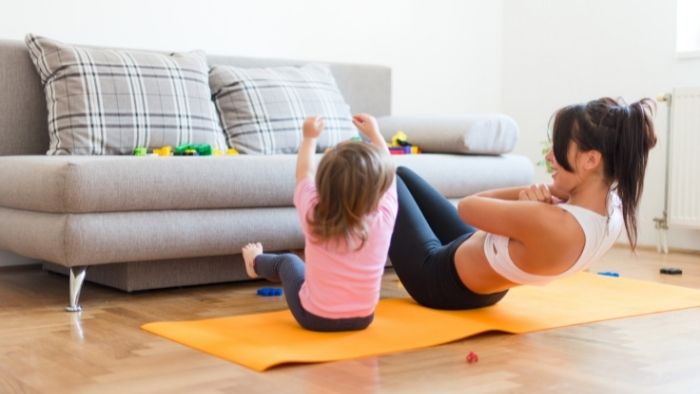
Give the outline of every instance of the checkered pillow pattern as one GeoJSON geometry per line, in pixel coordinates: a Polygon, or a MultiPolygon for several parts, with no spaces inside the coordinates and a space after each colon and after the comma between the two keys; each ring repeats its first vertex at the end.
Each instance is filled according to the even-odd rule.
{"type": "Polygon", "coordinates": [[[344,99],[328,66],[320,64],[308,64],[300,67],[292,66],[257,68],[243,68],[231,66],[215,65],[210,70],[209,80],[214,100],[229,146],[234,147],[242,153],[255,154],[271,154],[296,153],[301,142],[303,121],[308,115],[323,116],[326,121],[326,127],[318,141],[318,152],[357,135],[357,130],[352,123],[350,108],[344,99]]]}
{"type": "Polygon", "coordinates": [[[50,138],[49,155],[77,154],[84,155],[129,154],[137,147],[151,148],[188,143],[211,144],[214,148],[225,149],[226,143],[212,102],[208,79],[208,66],[204,52],[166,55],[162,53],[76,46],[30,34],[24,40],[44,86],[48,110],[48,126],[50,138]]]}

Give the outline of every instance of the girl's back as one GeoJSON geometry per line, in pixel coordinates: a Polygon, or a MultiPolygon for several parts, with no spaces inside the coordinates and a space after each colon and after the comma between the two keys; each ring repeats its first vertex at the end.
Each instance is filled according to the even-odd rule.
{"type": "Polygon", "coordinates": [[[306,239],[305,248],[306,278],[299,295],[303,306],[309,311],[317,315],[332,318],[342,318],[364,316],[372,313],[379,298],[380,288],[398,205],[395,184],[391,185],[380,200],[377,209],[364,216],[364,223],[368,236],[361,248],[357,248],[361,242],[356,238],[350,240],[350,245],[343,239],[320,241],[315,238],[306,219],[315,207],[318,196],[313,179],[307,178],[297,184],[294,200],[306,239]]]}

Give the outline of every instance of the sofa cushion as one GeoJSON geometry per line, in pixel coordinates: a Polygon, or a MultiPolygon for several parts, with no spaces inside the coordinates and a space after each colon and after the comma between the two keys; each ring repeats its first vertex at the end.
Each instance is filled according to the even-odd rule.
{"type": "Polygon", "coordinates": [[[210,72],[210,84],[213,96],[227,139],[228,144],[243,153],[262,154],[296,153],[302,137],[301,125],[307,116],[316,115],[324,116],[326,120],[326,129],[318,141],[319,152],[357,134],[357,130],[352,123],[350,109],[344,100],[328,67],[320,64],[309,64],[299,67],[291,67],[244,68],[229,66],[213,66],[210,72]]]}
{"type": "MultiPolygon", "coordinates": [[[[292,206],[296,155],[239,155],[216,157],[167,157],[97,156],[5,156],[0,158],[0,207],[54,213],[81,213],[156,210],[178,210],[277,207],[292,206]]],[[[426,154],[420,155],[392,156],[396,163],[413,169],[449,198],[459,198],[485,189],[529,183],[533,173],[532,165],[527,158],[515,155],[485,156],[426,154]]]]}
{"type": "Polygon", "coordinates": [[[387,139],[391,139],[393,134],[400,130],[406,133],[409,142],[421,148],[422,152],[476,154],[501,154],[510,152],[514,149],[519,137],[519,129],[517,123],[508,116],[500,114],[464,114],[462,115],[418,116],[390,116],[380,117],[378,121],[380,128],[387,139]]]}
{"type": "Polygon", "coordinates": [[[6,250],[26,256],[69,266],[103,264],[107,263],[170,259],[237,254],[246,243],[256,240],[264,240],[266,249],[271,251],[298,248],[303,248],[303,235],[294,207],[287,207],[244,209],[214,209],[198,210],[115,212],[109,213],[56,214],[0,208],[0,250],[6,250]]]}
{"type": "Polygon", "coordinates": [[[156,147],[189,143],[206,143],[222,149],[227,147],[212,103],[208,80],[208,67],[204,52],[168,55],[154,52],[136,51],[84,47],[67,44],[30,34],[25,39],[31,57],[44,85],[47,105],[50,144],[47,155],[79,154],[131,154],[136,147],[156,147]]]}

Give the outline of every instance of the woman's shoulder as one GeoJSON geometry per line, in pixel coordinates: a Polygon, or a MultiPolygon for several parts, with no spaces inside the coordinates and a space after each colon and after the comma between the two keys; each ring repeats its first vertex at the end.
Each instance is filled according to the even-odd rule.
{"type": "Polygon", "coordinates": [[[540,249],[545,248],[549,249],[550,245],[567,244],[572,243],[578,239],[585,240],[585,236],[583,230],[579,224],[577,219],[568,211],[557,204],[551,204],[532,202],[526,202],[522,204],[514,204],[513,210],[517,212],[513,215],[523,215],[525,219],[516,222],[519,228],[515,228],[507,229],[508,233],[498,235],[504,235],[522,242],[525,245],[540,249]]]}
{"type": "Polygon", "coordinates": [[[470,196],[461,200],[458,206],[458,213],[465,222],[485,232],[522,240],[535,236],[551,226],[559,220],[564,217],[564,213],[559,209],[549,204],[533,201],[511,200],[504,200],[495,198],[476,196],[470,196]]]}

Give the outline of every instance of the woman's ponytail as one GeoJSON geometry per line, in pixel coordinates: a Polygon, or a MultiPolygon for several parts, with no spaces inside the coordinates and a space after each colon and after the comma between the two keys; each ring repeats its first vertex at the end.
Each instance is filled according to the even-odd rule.
{"type": "Polygon", "coordinates": [[[617,134],[616,143],[611,155],[605,159],[610,160],[613,173],[612,177],[616,183],[616,190],[621,200],[625,226],[632,248],[636,248],[637,238],[637,209],[643,188],[645,171],[648,160],[648,152],[656,143],[656,139],[652,117],[655,109],[654,102],[650,99],[646,98],[627,106],[621,105],[613,110],[617,119],[617,134]]]}

